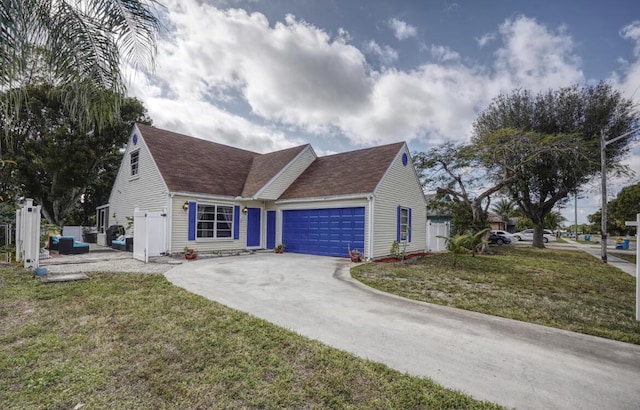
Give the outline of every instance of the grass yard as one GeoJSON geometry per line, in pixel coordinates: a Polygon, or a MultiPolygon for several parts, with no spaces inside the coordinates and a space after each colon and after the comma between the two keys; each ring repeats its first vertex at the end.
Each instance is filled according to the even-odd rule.
{"type": "Polygon", "coordinates": [[[623,253],[613,252],[609,252],[609,255],[614,256],[627,261],[634,264],[636,263],[636,255],[634,254],[623,253]]]}
{"type": "Polygon", "coordinates": [[[72,409],[81,404],[87,409],[306,408],[399,408],[408,409],[499,408],[494,404],[477,401],[460,393],[445,389],[426,379],[412,377],[305,338],[271,324],[189,293],[170,284],[160,275],[122,274],[91,274],[91,281],[45,285],[21,269],[0,269],[0,409],[72,409]]]}
{"type": "Polygon", "coordinates": [[[352,276],[371,287],[412,299],[464,309],[603,337],[631,343],[640,344],[640,322],[635,321],[635,278],[613,267],[605,265],[585,252],[511,247],[495,247],[495,255],[458,255],[457,266],[453,267],[452,254],[437,254],[431,257],[400,264],[369,263],[352,269],[352,276]]]}

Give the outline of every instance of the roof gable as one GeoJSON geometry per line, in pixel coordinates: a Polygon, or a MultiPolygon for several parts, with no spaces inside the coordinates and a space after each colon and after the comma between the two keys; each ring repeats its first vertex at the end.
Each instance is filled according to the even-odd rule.
{"type": "Polygon", "coordinates": [[[310,198],[373,193],[375,189],[396,156],[405,143],[401,142],[387,145],[338,154],[317,158],[283,194],[279,199],[310,198]]]}
{"type": "MultiPolygon", "coordinates": [[[[265,154],[261,154],[141,124],[136,125],[169,191],[197,193],[233,197],[251,198],[267,185],[310,145],[309,144],[265,154]]],[[[279,199],[327,197],[373,193],[405,143],[402,142],[316,158],[306,169],[284,192],[279,199]]]]}
{"type": "Polygon", "coordinates": [[[159,129],[152,126],[137,124],[144,140],[169,190],[176,192],[192,192],[235,197],[241,195],[254,158],[260,155],[256,153],[181,134],[159,129]]]}
{"type": "Polygon", "coordinates": [[[294,159],[310,144],[300,146],[261,155],[255,157],[245,183],[242,198],[248,198],[252,197],[257,193],[294,159]]]}

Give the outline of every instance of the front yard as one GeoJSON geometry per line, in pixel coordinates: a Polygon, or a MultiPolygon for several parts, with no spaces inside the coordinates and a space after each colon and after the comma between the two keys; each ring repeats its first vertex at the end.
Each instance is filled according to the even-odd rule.
{"type": "Polygon", "coordinates": [[[609,252],[610,255],[616,257],[623,259],[630,263],[635,264],[636,262],[636,255],[634,254],[625,253],[617,252],[609,252]]]}
{"type": "Polygon", "coordinates": [[[613,267],[606,265],[584,252],[510,247],[493,248],[496,253],[492,255],[460,255],[454,269],[451,253],[439,254],[401,264],[369,263],[352,269],[352,276],[370,286],[380,290],[413,299],[584,333],[636,344],[640,344],[640,322],[635,321],[635,278],[613,267]]]}
{"type": "Polygon", "coordinates": [[[0,269],[0,408],[5,409],[106,409],[315,408],[393,408],[408,409],[499,408],[494,404],[477,401],[460,393],[440,387],[429,380],[410,376],[305,338],[279,327],[189,293],[170,284],[160,275],[128,274],[90,274],[91,281],[45,285],[21,269],[0,269]]]}

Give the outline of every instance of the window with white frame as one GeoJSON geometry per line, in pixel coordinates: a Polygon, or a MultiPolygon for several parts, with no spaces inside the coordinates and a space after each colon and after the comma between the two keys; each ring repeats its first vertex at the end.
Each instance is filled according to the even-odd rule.
{"type": "Polygon", "coordinates": [[[138,150],[131,152],[130,157],[131,173],[131,177],[133,177],[138,176],[139,170],[139,150],[138,150]]]}
{"type": "Polygon", "coordinates": [[[400,228],[400,240],[403,241],[407,241],[408,237],[409,225],[409,209],[407,208],[400,208],[400,222],[399,220],[400,228]]]}
{"type": "Polygon", "coordinates": [[[199,204],[197,204],[196,235],[197,238],[205,238],[209,239],[222,238],[231,238],[233,231],[233,206],[199,204]]]}

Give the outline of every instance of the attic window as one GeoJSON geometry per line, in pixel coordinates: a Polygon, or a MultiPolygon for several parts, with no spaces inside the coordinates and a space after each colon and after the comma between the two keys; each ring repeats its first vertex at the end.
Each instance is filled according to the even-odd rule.
{"type": "Polygon", "coordinates": [[[138,176],[139,170],[139,150],[138,150],[131,152],[130,156],[131,172],[131,177],[133,177],[138,176]]]}

